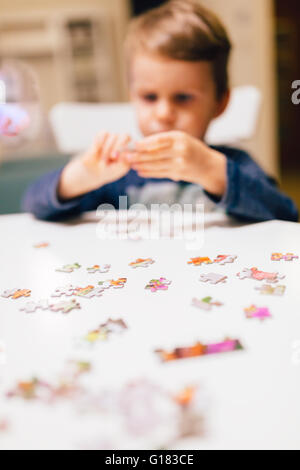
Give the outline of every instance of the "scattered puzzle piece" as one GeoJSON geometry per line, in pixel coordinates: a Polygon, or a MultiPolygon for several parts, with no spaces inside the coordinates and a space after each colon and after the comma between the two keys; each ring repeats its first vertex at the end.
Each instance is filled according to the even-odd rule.
{"type": "Polygon", "coordinates": [[[272,273],[260,271],[255,267],[254,267],[250,269],[249,268],[245,268],[241,273],[237,273],[237,275],[240,279],[244,279],[246,278],[258,280],[260,281],[263,280],[270,283],[274,283],[278,282],[278,280],[282,279],[286,276],[282,275],[279,275],[278,271],[277,273],[272,273]]]}
{"type": "Polygon", "coordinates": [[[111,266],[112,265],[106,264],[102,267],[99,265],[95,265],[92,267],[87,268],[88,273],[92,274],[99,273],[107,273],[109,270],[111,266]]]}
{"type": "Polygon", "coordinates": [[[103,295],[104,289],[103,287],[95,287],[91,285],[88,286],[83,288],[77,288],[74,295],[90,299],[91,298],[96,297],[94,296],[99,297],[103,295]]]}
{"type": "Polygon", "coordinates": [[[269,284],[264,284],[263,286],[255,287],[256,290],[260,291],[260,293],[264,295],[268,295],[283,296],[285,292],[286,288],[286,286],[282,285],[272,286],[269,284]]]}
{"type": "Polygon", "coordinates": [[[69,301],[62,301],[56,304],[51,304],[49,307],[50,310],[54,312],[60,312],[66,314],[67,314],[73,310],[76,309],[80,309],[81,307],[79,303],[74,299],[73,299],[69,301]]]}
{"type": "Polygon", "coordinates": [[[97,329],[90,332],[85,336],[84,340],[88,343],[93,344],[99,341],[108,339],[111,334],[119,334],[125,331],[127,327],[126,323],[121,319],[113,320],[109,318],[106,322],[100,325],[97,329]]]}
{"type": "Polygon", "coordinates": [[[199,279],[202,282],[208,282],[211,284],[226,283],[226,281],[228,277],[221,274],[214,273],[210,273],[208,274],[202,274],[199,279]]]}
{"type": "Polygon", "coordinates": [[[261,320],[262,321],[266,319],[266,318],[270,318],[272,317],[268,308],[264,307],[263,308],[259,308],[254,305],[252,305],[249,307],[244,309],[245,315],[246,313],[246,318],[257,318],[261,320]]]}
{"type": "Polygon", "coordinates": [[[160,359],[164,362],[181,359],[195,357],[212,354],[227,352],[244,349],[239,341],[240,340],[225,339],[223,342],[211,344],[204,344],[197,342],[194,346],[186,347],[180,347],[170,351],[166,351],[158,348],[155,352],[159,355],[160,359]]]}
{"type": "Polygon", "coordinates": [[[75,264],[66,265],[61,268],[56,269],[57,272],[70,273],[74,272],[75,268],[76,269],[82,268],[80,267],[82,266],[77,263],[73,263],[75,264]]]}
{"type": "Polygon", "coordinates": [[[34,248],[38,249],[43,248],[45,248],[49,246],[49,243],[47,242],[42,242],[40,243],[39,243],[35,245],[34,244],[34,248]]]}
{"type": "Polygon", "coordinates": [[[20,308],[20,311],[24,311],[26,313],[34,313],[38,310],[40,309],[43,310],[47,310],[49,307],[48,301],[46,300],[41,300],[37,302],[30,302],[26,303],[24,307],[20,308]]]}
{"type": "Polygon", "coordinates": [[[212,344],[210,344],[206,345],[205,354],[212,354],[228,352],[239,350],[240,350],[244,349],[239,340],[233,340],[229,338],[228,339],[226,338],[223,342],[212,344]]]}
{"type": "Polygon", "coordinates": [[[172,397],[180,407],[181,410],[179,424],[179,438],[198,437],[202,437],[205,435],[204,420],[204,413],[205,405],[203,401],[203,397],[202,392],[199,386],[188,386],[172,397]]]}
{"type": "Polygon", "coordinates": [[[23,297],[30,297],[31,295],[31,290],[26,289],[22,289],[12,288],[14,289],[5,290],[1,295],[2,297],[7,298],[11,297],[11,298],[15,300],[20,298],[23,297]]]}
{"type": "Polygon", "coordinates": [[[18,397],[22,398],[26,400],[31,400],[44,397],[47,393],[47,396],[51,388],[49,384],[40,380],[36,378],[34,378],[28,381],[23,381],[18,383],[14,390],[8,392],[7,396],[10,398],[14,397],[18,397]]]}
{"type": "Polygon", "coordinates": [[[5,419],[0,419],[0,432],[6,432],[9,428],[9,422],[5,419]]]}
{"type": "Polygon", "coordinates": [[[57,382],[53,385],[47,382],[41,380],[35,377],[28,381],[24,381],[17,383],[16,387],[7,393],[7,398],[13,398],[18,397],[27,400],[37,400],[48,403],[52,403],[58,399],[75,399],[83,390],[78,383],[78,380],[82,374],[91,371],[91,365],[89,362],[79,361],[69,361],[66,366],[57,382]]]}
{"type": "Polygon", "coordinates": [[[199,266],[203,264],[211,264],[213,263],[209,257],[198,257],[194,258],[191,258],[190,261],[187,262],[187,264],[193,264],[195,266],[199,266]]]}
{"type": "Polygon", "coordinates": [[[212,310],[212,306],[222,306],[223,304],[219,302],[212,302],[212,297],[206,297],[202,299],[193,298],[192,301],[192,306],[206,311],[210,311],[212,310]]]}
{"type": "Polygon", "coordinates": [[[159,290],[168,290],[168,288],[172,281],[170,281],[165,278],[162,277],[158,279],[153,279],[149,281],[149,282],[145,287],[145,289],[150,289],[151,292],[155,292],[159,290]]]}
{"type": "Polygon", "coordinates": [[[133,267],[131,268],[143,267],[147,267],[154,263],[154,260],[151,258],[141,259],[143,258],[139,258],[135,261],[130,263],[129,266],[133,267]]]}
{"type": "Polygon", "coordinates": [[[119,288],[123,288],[125,285],[127,281],[127,278],[120,278],[116,280],[110,279],[112,280],[102,281],[98,282],[98,284],[104,288],[110,288],[108,287],[119,288]]]}
{"type": "Polygon", "coordinates": [[[71,285],[67,285],[65,286],[56,288],[54,292],[51,296],[52,297],[60,297],[63,295],[67,296],[71,296],[74,295],[76,288],[71,285]]]}
{"type": "Polygon", "coordinates": [[[285,254],[279,253],[272,253],[271,258],[272,261],[282,261],[280,260],[288,261],[292,261],[295,259],[299,259],[299,256],[295,255],[292,253],[288,253],[284,255],[285,254]]]}
{"type": "Polygon", "coordinates": [[[214,263],[218,263],[220,265],[224,265],[229,263],[233,263],[237,258],[237,256],[235,255],[218,255],[216,259],[215,258],[214,263]]]}

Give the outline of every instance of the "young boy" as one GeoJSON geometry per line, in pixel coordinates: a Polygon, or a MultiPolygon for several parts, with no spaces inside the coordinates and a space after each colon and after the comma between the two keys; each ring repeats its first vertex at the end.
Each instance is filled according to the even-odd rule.
{"type": "Polygon", "coordinates": [[[226,147],[209,147],[204,142],[206,131],[211,121],[224,111],[229,99],[229,89],[227,69],[231,43],[224,28],[216,16],[199,5],[197,1],[183,0],[173,0],[133,20],[126,41],[126,53],[130,94],[136,110],[139,126],[144,136],[130,151],[130,135],[114,135],[103,131],[90,149],[64,167],[45,176],[30,187],[23,201],[23,209],[42,219],[55,220],[77,215],[83,211],[94,210],[102,203],[109,203],[118,208],[118,198],[125,195],[129,196],[129,205],[139,202],[148,206],[152,203],[192,203],[203,201],[206,207],[222,209],[227,213],[244,220],[262,221],[273,219],[298,221],[297,210],[293,202],[278,190],[275,183],[244,151],[226,147]]]}

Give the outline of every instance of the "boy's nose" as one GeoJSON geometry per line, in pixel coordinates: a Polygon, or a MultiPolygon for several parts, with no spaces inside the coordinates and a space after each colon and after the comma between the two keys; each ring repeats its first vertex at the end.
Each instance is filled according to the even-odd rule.
{"type": "Polygon", "coordinates": [[[173,122],[175,119],[175,110],[173,105],[170,101],[166,100],[159,100],[156,107],[156,116],[158,120],[166,122],[173,122]]]}

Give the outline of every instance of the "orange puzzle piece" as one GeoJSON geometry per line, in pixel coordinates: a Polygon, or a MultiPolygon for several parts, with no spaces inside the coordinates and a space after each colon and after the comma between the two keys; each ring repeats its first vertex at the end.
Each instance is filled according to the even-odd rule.
{"type": "Polygon", "coordinates": [[[210,258],[208,257],[198,257],[194,258],[191,258],[191,261],[188,261],[187,265],[188,264],[194,264],[192,265],[196,266],[204,264],[212,264],[212,262],[210,258]]]}

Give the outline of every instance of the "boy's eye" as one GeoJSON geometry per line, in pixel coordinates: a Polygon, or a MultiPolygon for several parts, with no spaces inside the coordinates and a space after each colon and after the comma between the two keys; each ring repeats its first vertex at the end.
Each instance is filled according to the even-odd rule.
{"type": "Polygon", "coordinates": [[[143,94],[143,98],[145,101],[152,102],[156,101],[157,97],[158,96],[154,93],[149,93],[144,95],[143,94]]]}
{"type": "Polygon", "coordinates": [[[180,93],[175,95],[174,100],[176,103],[183,104],[188,102],[193,100],[193,96],[189,94],[180,93]]]}

